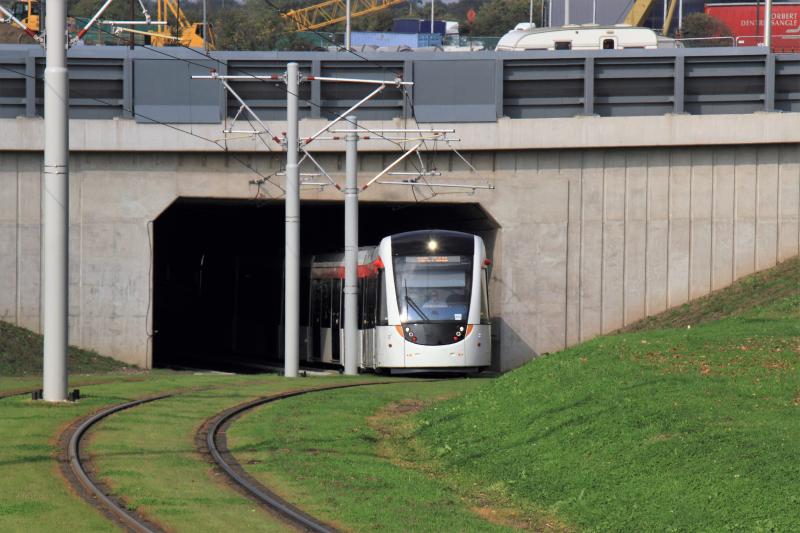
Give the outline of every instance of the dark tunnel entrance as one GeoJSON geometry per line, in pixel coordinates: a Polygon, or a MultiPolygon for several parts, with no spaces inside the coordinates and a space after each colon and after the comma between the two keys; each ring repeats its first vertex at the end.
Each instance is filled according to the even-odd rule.
{"type": "MultiPolygon", "coordinates": [[[[279,336],[282,308],[282,275],[284,235],[284,208],[282,202],[229,201],[214,199],[179,199],[154,221],[153,295],[153,367],[184,367],[224,370],[258,369],[262,365],[280,365],[279,336]]],[[[490,258],[498,225],[478,204],[406,203],[360,203],[359,210],[359,236],[361,246],[377,244],[383,237],[394,233],[429,228],[447,229],[476,233],[484,238],[490,258]]],[[[344,211],[342,202],[305,202],[301,206],[301,243],[303,256],[341,251],[343,247],[344,211]]],[[[301,298],[308,289],[301,284],[301,298]]]]}

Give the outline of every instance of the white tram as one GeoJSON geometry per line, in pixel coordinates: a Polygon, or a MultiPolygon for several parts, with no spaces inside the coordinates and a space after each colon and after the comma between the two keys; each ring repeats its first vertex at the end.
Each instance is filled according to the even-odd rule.
{"type": "MultiPolygon", "coordinates": [[[[465,233],[440,230],[422,230],[385,237],[378,247],[360,248],[358,256],[360,353],[359,368],[397,372],[415,370],[477,371],[491,364],[491,329],[488,307],[488,261],[483,241],[480,237],[465,233]]],[[[308,328],[304,328],[307,361],[342,364],[344,349],[344,254],[315,256],[310,264],[308,328]]]]}

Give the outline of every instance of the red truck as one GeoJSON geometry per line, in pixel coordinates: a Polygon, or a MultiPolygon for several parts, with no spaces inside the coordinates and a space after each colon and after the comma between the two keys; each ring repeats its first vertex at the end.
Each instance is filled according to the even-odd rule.
{"type": "MultiPolygon", "coordinates": [[[[755,3],[715,3],[705,4],[705,13],[722,21],[730,28],[736,40],[738,46],[755,46],[764,42],[764,27],[765,7],[763,2],[755,3]]],[[[800,2],[772,3],[772,40],[771,45],[774,52],[800,52],[800,2]]]]}

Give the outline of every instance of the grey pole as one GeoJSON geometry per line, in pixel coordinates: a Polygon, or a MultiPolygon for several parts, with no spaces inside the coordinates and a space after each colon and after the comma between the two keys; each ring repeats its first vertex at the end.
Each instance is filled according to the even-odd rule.
{"type": "Polygon", "coordinates": [[[207,13],[207,9],[206,0],[203,0],[203,41],[204,51],[207,55],[209,51],[208,44],[208,34],[207,13]]]}
{"type": "Polygon", "coordinates": [[[299,86],[298,63],[292,62],[287,64],[286,78],[287,92],[287,130],[286,145],[287,157],[286,161],[285,204],[285,250],[284,341],[285,377],[297,377],[299,364],[299,312],[300,238],[300,208],[298,154],[298,104],[299,86]]]}
{"type": "Polygon", "coordinates": [[[566,25],[570,24],[570,0],[565,0],[564,13],[564,25],[566,25]]]}
{"type": "Polygon", "coordinates": [[[430,33],[433,34],[434,32],[434,14],[435,0],[431,0],[431,14],[430,33]]]}
{"type": "Polygon", "coordinates": [[[68,199],[69,187],[68,162],[69,150],[68,127],[68,77],[66,59],[66,0],[47,0],[46,5],[46,66],[44,76],[44,170],[42,187],[43,207],[43,261],[44,265],[43,288],[43,328],[44,338],[43,399],[52,402],[65,401],[67,397],[68,286],[68,199]]]}
{"type": "Polygon", "coordinates": [[[348,52],[351,48],[351,4],[350,0],[346,0],[346,20],[345,43],[345,47],[348,52]]]}
{"type": "Polygon", "coordinates": [[[772,0],[765,0],[764,23],[764,45],[769,49],[767,50],[771,50],[771,36],[772,32],[771,28],[772,10],[772,0]]]}
{"type": "MultiPolygon", "coordinates": [[[[354,132],[346,133],[346,182],[344,191],[345,195],[345,257],[344,261],[345,271],[344,290],[345,322],[344,340],[345,344],[344,357],[344,370],[346,375],[357,375],[358,371],[359,346],[357,309],[358,301],[358,211],[357,155],[357,146],[358,134],[354,132]]],[[[357,118],[351,115],[346,120],[350,123],[352,130],[357,130],[357,118]]]]}

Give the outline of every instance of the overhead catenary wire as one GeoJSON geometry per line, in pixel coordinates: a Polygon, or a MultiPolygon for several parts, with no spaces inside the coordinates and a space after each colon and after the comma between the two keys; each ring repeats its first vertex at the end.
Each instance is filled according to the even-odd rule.
{"type": "MultiPolygon", "coordinates": [[[[79,97],[94,101],[108,107],[118,107],[135,117],[139,117],[153,123],[213,144],[218,147],[240,164],[252,172],[272,185],[283,190],[280,186],[270,181],[270,176],[263,174],[221,145],[216,141],[198,134],[192,131],[183,129],[176,126],[159,120],[150,116],[137,112],[123,105],[108,102],[101,99],[71,88],[70,92],[79,97]]],[[[2,65],[0,65],[0,69],[37,81],[42,81],[42,78],[15,70],[2,65]]]]}
{"type": "MultiPolygon", "coordinates": [[[[366,128],[363,124],[359,127],[377,137],[393,144],[402,150],[406,149],[405,144],[410,141],[421,140],[425,148],[426,152],[430,152],[427,142],[428,139],[422,138],[400,140],[395,138],[388,137],[380,132],[366,128]]],[[[227,138],[225,146],[220,145],[218,141],[206,138],[193,133],[135,112],[122,107],[134,116],[139,116],[151,121],[194,136],[205,140],[218,146],[227,153],[230,153],[227,144],[227,138]]],[[[334,123],[340,121],[350,122],[346,117],[347,113],[336,113],[326,109],[321,105],[307,99],[294,95],[300,100],[312,106],[319,108],[321,112],[334,117],[334,123]]],[[[209,66],[170,54],[151,46],[143,45],[143,48],[170,58],[187,63],[205,69],[209,66]]],[[[178,42],[177,46],[184,48],[205,58],[227,67],[228,65],[213,56],[198,49],[192,48],[178,42]]],[[[384,64],[367,58],[351,49],[341,49],[344,51],[350,53],[365,62],[378,65],[381,70],[385,73],[389,72],[386,68],[384,64]]],[[[418,168],[413,158],[408,161],[415,169],[424,182],[425,181],[426,169],[420,154],[416,153],[421,167],[418,168]]],[[[256,75],[239,67],[235,67],[229,70],[241,72],[246,75],[242,78],[251,78],[258,81],[269,83],[269,81],[262,76],[256,75]]],[[[263,182],[268,182],[272,185],[277,187],[283,191],[281,187],[274,182],[270,181],[270,177],[264,176],[256,170],[242,161],[238,157],[232,156],[239,162],[261,177],[263,182]]],[[[474,172],[479,173],[449,142],[448,145],[474,172]]],[[[269,0],[264,0],[267,5],[277,12],[283,15],[285,13],[269,0]]],[[[339,45],[326,36],[314,30],[310,30],[314,34],[331,43],[338,46],[339,45]]],[[[393,80],[375,80],[375,83],[381,83],[381,89],[388,85],[393,83],[393,80]]],[[[119,40],[123,40],[120,36],[106,31],[97,26],[97,30],[107,34],[119,40]]],[[[392,71],[395,77],[395,81],[403,77],[402,72],[392,71]]],[[[410,102],[410,97],[407,91],[403,90],[403,95],[406,102],[410,102]]],[[[113,106],[113,104],[109,104],[91,96],[86,96],[89,98],[107,105],[113,106]]],[[[324,79],[324,77],[315,77],[311,76],[306,78],[310,81],[324,79]]],[[[400,82],[401,89],[406,85],[410,85],[412,82],[400,82]]],[[[268,77],[272,80],[280,78],[279,74],[268,77]]],[[[269,149],[269,146],[262,139],[262,143],[269,149]]],[[[327,126],[323,131],[324,132],[333,124],[327,126]]],[[[435,195],[436,193],[431,186],[432,193],[435,195]]],[[[288,89],[284,87],[288,94],[288,89]]]]}
{"type": "MultiPolygon", "coordinates": [[[[281,75],[262,76],[254,74],[240,67],[231,68],[224,62],[201,50],[189,47],[181,43],[176,43],[177,47],[184,48],[231,70],[243,73],[248,78],[268,84],[273,80],[277,81],[281,79],[281,75]]],[[[325,109],[322,105],[302,97],[294,95],[301,101],[319,109],[321,113],[331,116],[338,121],[349,122],[345,113],[338,113],[325,109]]],[[[195,62],[189,59],[175,56],[152,46],[142,45],[143,48],[172,59],[185,62],[207,70],[207,65],[195,62]]],[[[395,145],[401,150],[405,150],[405,145],[369,129],[362,125],[361,128],[395,145]]],[[[384,65],[366,58],[348,49],[348,52],[369,63],[377,64],[384,73],[388,72],[384,65]]],[[[123,41],[121,37],[97,27],[97,30],[117,39],[123,41]]],[[[417,168],[415,163],[411,160],[411,165],[420,172],[424,172],[424,164],[421,169],[417,168]]],[[[403,77],[402,73],[393,72],[395,79],[403,77]]],[[[403,89],[404,97],[408,100],[407,92],[403,89]]],[[[394,80],[385,80],[387,84],[391,84],[394,80]]],[[[283,89],[289,94],[289,90],[284,85],[283,89]]]]}

